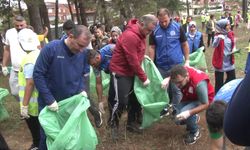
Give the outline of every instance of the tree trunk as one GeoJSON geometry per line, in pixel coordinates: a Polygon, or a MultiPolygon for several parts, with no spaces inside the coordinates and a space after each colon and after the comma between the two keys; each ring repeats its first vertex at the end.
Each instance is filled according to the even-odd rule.
{"type": "Polygon", "coordinates": [[[79,5],[80,15],[81,21],[83,25],[88,26],[86,18],[87,18],[85,11],[85,9],[84,0],[79,0],[79,5]]]}
{"type": "Polygon", "coordinates": [[[35,31],[38,35],[39,34],[43,32],[43,28],[41,20],[39,9],[39,0],[25,0],[25,2],[28,8],[28,12],[30,21],[30,25],[34,28],[34,33],[35,31]]]}
{"type": "Polygon", "coordinates": [[[79,8],[78,4],[78,0],[76,0],[74,1],[76,13],[77,23],[80,24],[81,24],[81,22],[79,14],[79,9],[77,8],[79,8]]]}
{"type": "Polygon", "coordinates": [[[104,18],[105,30],[106,31],[110,31],[111,27],[112,27],[111,20],[110,18],[107,10],[108,10],[104,0],[102,0],[101,4],[102,8],[102,13],[104,18]]]}
{"type": "Polygon", "coordinates": [[[71,16],[71,20],[74,22],[75,22],[74,19],[75,21],[74,17],[71,6],[71,4],[70,0],[67,0],[69,11],[71,16]]]}
{"type": "Polygon", "coordinates": [[[21,1],[20,3],[21,0],[18,0],[18,4],[19,12],[21,16],[24,16],[23,13],[21,5],[21,1]]]}
{"type": "Polygon", "coordinates": [[[55,38],[58,39],[59,38],[58,31],[58,0],[56,0],[55,7],[55,38]]]}
{"type": "Polygon", "coordinates": [[[48,11],[45,3],[44,0],[42,0],[40,4],[39,10],[40,8],[40,14],[43,26],[46,26],[47,27],[49,31],[47,37],[49,40],[52,40],[51,30],[50,27],[50,23],[48,15],[48,11]]]}

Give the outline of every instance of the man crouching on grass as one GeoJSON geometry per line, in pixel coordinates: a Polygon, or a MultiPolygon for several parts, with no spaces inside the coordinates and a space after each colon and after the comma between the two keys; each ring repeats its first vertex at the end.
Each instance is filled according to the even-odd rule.
{"type": "Polygon", "coordinates": [[[214,96],[214,89],[209,80],[209,79],[208,75],[201,71],[194,68],[185,66],[177,65],[171,69],[171,80],[177,87],[181,89],[183,96],[181,100],[176,106],[176,123],[179,125],[186,125],[186,128],[188,132],[184,139],[185,144],[194,144],[201,136],[197,123],[199,120],[198,112],[199,113],[207,109],[209,105],[212,101],[214,96]]]}

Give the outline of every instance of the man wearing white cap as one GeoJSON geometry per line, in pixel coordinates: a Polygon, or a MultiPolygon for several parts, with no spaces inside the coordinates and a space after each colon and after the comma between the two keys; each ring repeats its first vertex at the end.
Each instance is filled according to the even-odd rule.
{"type": "Polygon", "coordinates": [[[40,54],[40,50],[37,49],[37,45],[36,40],[37,40],[37,36],[32,30],[28,29],[22,29],[18,34],[18,41],[22,50],[26,53],[21,59],[21,61],[18,76],[19,92],[21,116],[26,122],[29,128],[32,135],[33,142],[30,148],[28,149],[33,150],[37,150],[39,145],[40,135],[40,125],[38,119],[38,103],[37,101],[38,93],[35,87],[33,77],[33,72],[35,64],[36,61],[39,54],[40,54]]]}

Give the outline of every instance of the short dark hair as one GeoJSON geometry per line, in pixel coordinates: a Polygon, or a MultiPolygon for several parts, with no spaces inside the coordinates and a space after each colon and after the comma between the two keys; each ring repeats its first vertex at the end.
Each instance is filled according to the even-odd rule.
{"type": "Polygon", "coordinates": [[[206,112],[206,119],[208,127],[210,131],[210,132],[214,133],[219,132],[223,129],[223,125],[224,115],[226,108],[227,105],[226,104],[223,100],[217,100],[212,103],[211,103],[206,112]]]}
{"type": "Polygon", "coordinates": [[[15,16],[14,20],[20,22],[25,21],[25,18],[22,16],[18,15],[16,16],[15,16]]]}
{"type": "Polygon", "coordinates": [[[177,78],[177,75],[180,75],[184,77],[186,76],[188,72],[184,66],[180,65],[177,65],[173,67],[170,71],[171,80],[173,80],[177,78]]]}
{"type": "Polygon", "coordinates": [[[63,31],[67,31],[72,30],[75,26],[74,22],[72,20],[68,20],[64,22],[63,25],[63,31]]]}
{"type": "Polygon", "coordinates": [[[95,57],[100,53],[98,51],[90,49],[90,50],[87,51],[87,62],[90,63],[90,60],[97,58],[95,57]]]}
{"type": "Polygon", "coordinates": [[[166,8],[160,8],[157,12],[157,17],[162,17],[166,15],[169,16],[170,14],[168,9],[166,8]]]}

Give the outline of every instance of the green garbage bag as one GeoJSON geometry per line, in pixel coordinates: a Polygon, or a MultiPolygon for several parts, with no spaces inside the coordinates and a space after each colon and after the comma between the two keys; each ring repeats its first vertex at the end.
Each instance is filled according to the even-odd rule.
{"type": "MultiPolygon", "coordinates": [[[[107,74],[103,71],[101,71],[102,81],[103,90],[103,94],[104,96],[108,96],[109,85],[110,79],[110,74],[107,74]]],[[[90,73],[90,92],[91,96],[97,97],[96,88],[96,77],[94,73],[93,69],[91,66],[90,73]]]]}
{"type": "Polygon", "coordinates": [[[46,143],[49,150],[92,150],[96,149],[97,142],[97,137],[94,129],[89,120],[86,112],[90,104],[88,99],[84,97],[80,94],[74,96],[59,102],[59,112],[52,112],[46,107],[40,112],[39,117],[39,121],[46,134],[46,143]]]}
{"type": "Polygon", "coordinates": [[[150,58],[146,56],[142,64],[142,67],[147,75],[147,76],[151,82],[150,83],[147,87],[144,87],[142,83],[137,76],[135,79],[134,86],[134,91],[137,98],[143,109],[143,121],[141,127],[144,128],[151,126],[152,124],[160,119],[160,113],[165,106],[169,103],[169,98],[167,93],[166,90],[161,88],[161,82],[163,79],[160,73],[150,58]]]}
{"type": "Polygon", "coordinates": [[[0,122],[8,118],[9,118],[9,116],[8,112],[4,106],[3,103],[4,97],[8,95],[9,93],[7,89],[0,88],[0,122]]]}
{"type": "Polygon", "coordinates": [[[203,54],[204,47],[201,47],[194,52],[189,55],[190,63],[189,61],[190,66],[191,66],[198,69],[203,71],[206,72],[207,72],[207,66],[205,56],[204,52],[203,54]]]}

